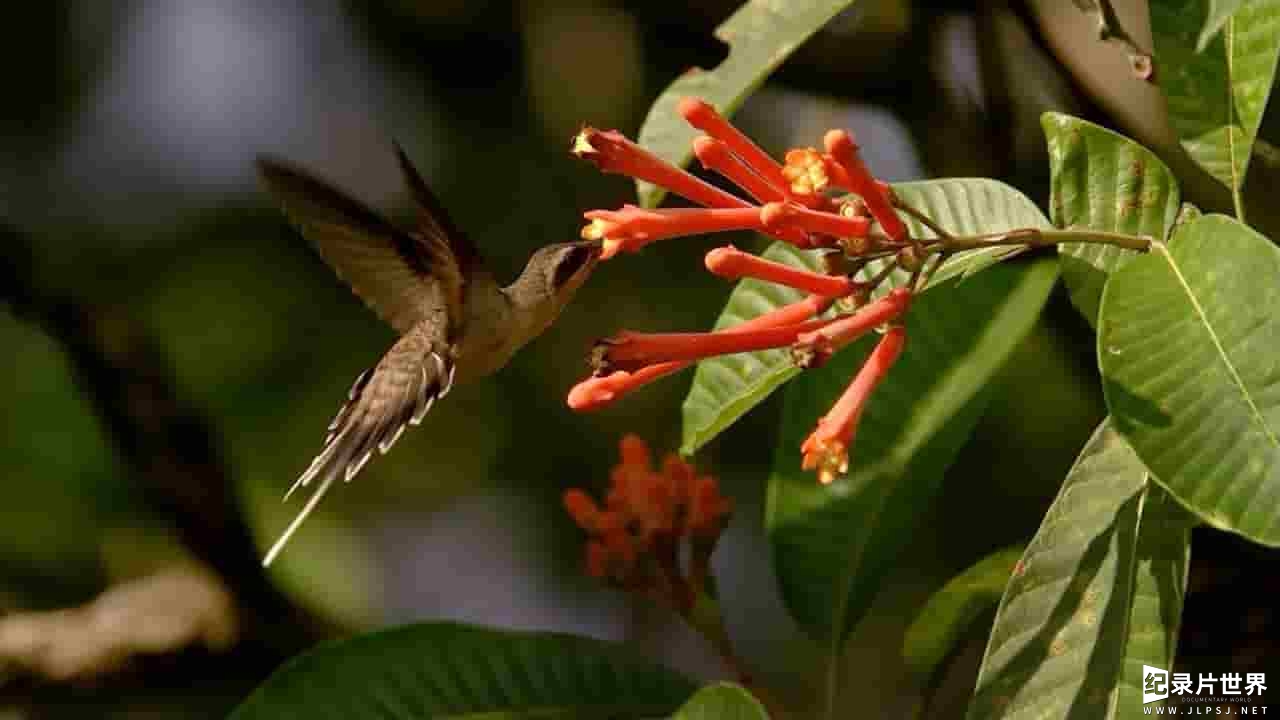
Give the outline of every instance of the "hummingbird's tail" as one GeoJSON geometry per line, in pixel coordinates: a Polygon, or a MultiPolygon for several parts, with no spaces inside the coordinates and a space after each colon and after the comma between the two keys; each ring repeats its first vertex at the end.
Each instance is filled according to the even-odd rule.
{"type": "Polygon", "coordinates": [[[380,455],[388,452],[408,425],[417,425],[437,399],[444,397],[452,387],[455,369],[444,353],[432,350],[423,354],[420,339],[405,335],[383,358],[376,367],[360,375],[349,392],[347,403],[341,408],[330,425],[323,448],[285,496],[286,501],[296,490],[319,480],[316,490],[266,555],[262,564],[269,566],[338,478],[349,481],[357,475],[377,449],[380,455]]]}

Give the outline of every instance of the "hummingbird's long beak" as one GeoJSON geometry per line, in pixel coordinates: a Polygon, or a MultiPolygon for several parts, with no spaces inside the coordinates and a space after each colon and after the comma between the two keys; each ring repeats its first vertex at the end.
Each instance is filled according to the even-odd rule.
{"type": "Polygon", "coordinates": [[[571,241],[563,244],[569,247],[581,247],[594,248],[598,250],[603,250],[604,239],[590,239],[575,241],[571,241]]]}

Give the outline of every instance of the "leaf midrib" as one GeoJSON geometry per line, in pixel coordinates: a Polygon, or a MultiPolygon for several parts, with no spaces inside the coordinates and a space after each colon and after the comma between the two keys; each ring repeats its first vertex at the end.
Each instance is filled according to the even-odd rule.
{"type": "Polygon", "coordinates": [[[1234,81],[1234,57],[1233,52],[1235,19],[1233,14],[1228,20],[1223,30],[1224,34],[1225,64],[1226,68],[1227,116],[1227,138],[1232,184],[1233,199],[1237,216],[1243,222],[1243,208],[1240,196],[1242,180],[1239,174],[1236,143],[1233,130],[1236,125],[1238,114],[1235,108],[1234,81]]]}
{"type": "Polygon", "coordinates": [[[1280,441],[1257,405],[1237,369],[1228,356],[1217,332],[1209,321],[1208,317],[1197,297],[1181,272],[1167,245],[1157,241],[1154,246],[1164,257],[1179,284],[1186,294],[1193,308],[1207,332],[1219,356],[1226,368],[1234,384],[1273,447],[1280,449],[1280,441]]]}

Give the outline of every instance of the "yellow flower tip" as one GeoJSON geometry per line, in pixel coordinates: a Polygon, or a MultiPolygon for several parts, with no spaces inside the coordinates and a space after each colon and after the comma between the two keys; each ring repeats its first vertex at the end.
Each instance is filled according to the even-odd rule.
{"type": "Polygon", "coordinates": [[[815,195],[821,192],[829,185],[830,181],[823,156],[812,148],[797,148],[787,152],[782,174],[793,194],[802,196],[815,195]]]}
{"type": "Polygon", "coordinates": [[[589,224],[583,227],[580,233],[580,237],[585,240],[600,240],[605,239],[607,228],[606,220],[598,219],[593,219],[589,224]]]}
{"type": "Polygon", "coordinates": [[[615,229],[616,224],[601,218],[595,218],[580,230],[580,237],[585,240],[602,241],[600,259],[607,260],[618,254],[624,247],[624,239],[609,236],[610,232],[615,229]]]}
{"type": "Polygon", "coordinates": [[[827,439],[819,436],[819,431],[815,431],[805,442],[802,448],[802,470],[816,470],[819,482],[824,485],[828,485],[848,471],[849,462],[847,444],[836,439],[827,439]]]}
{"type": "Polygon", "coordinates": [[[598,132],[595,128],[589,127],[584,127],[581,131],[574,136],[571,145],[571,154],[579,158],[585,158],[590,155],[598,152],[591,141],[592,137],[598,132]]]}

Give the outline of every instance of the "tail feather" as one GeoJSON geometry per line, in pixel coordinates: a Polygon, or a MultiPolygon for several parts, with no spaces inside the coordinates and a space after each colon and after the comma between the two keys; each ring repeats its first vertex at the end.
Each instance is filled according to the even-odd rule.
{"type": "Polygon", "coordinates": [[[348,400],[330,424],[322,449],[285,495],[286,500],[299,489],[319,479],[319,484],[300,512],[265,556],[264,565],[270,565],[338,478],[349,481],[359,474],[375,452],[386,454],[403,433],[406,426],[418,424],[437,399],[447,392],[453,380],[453,365],[439,352],[430,352],[426,356],[398,343],[375,368],[362,374],[353,385],[348,400]]]}

